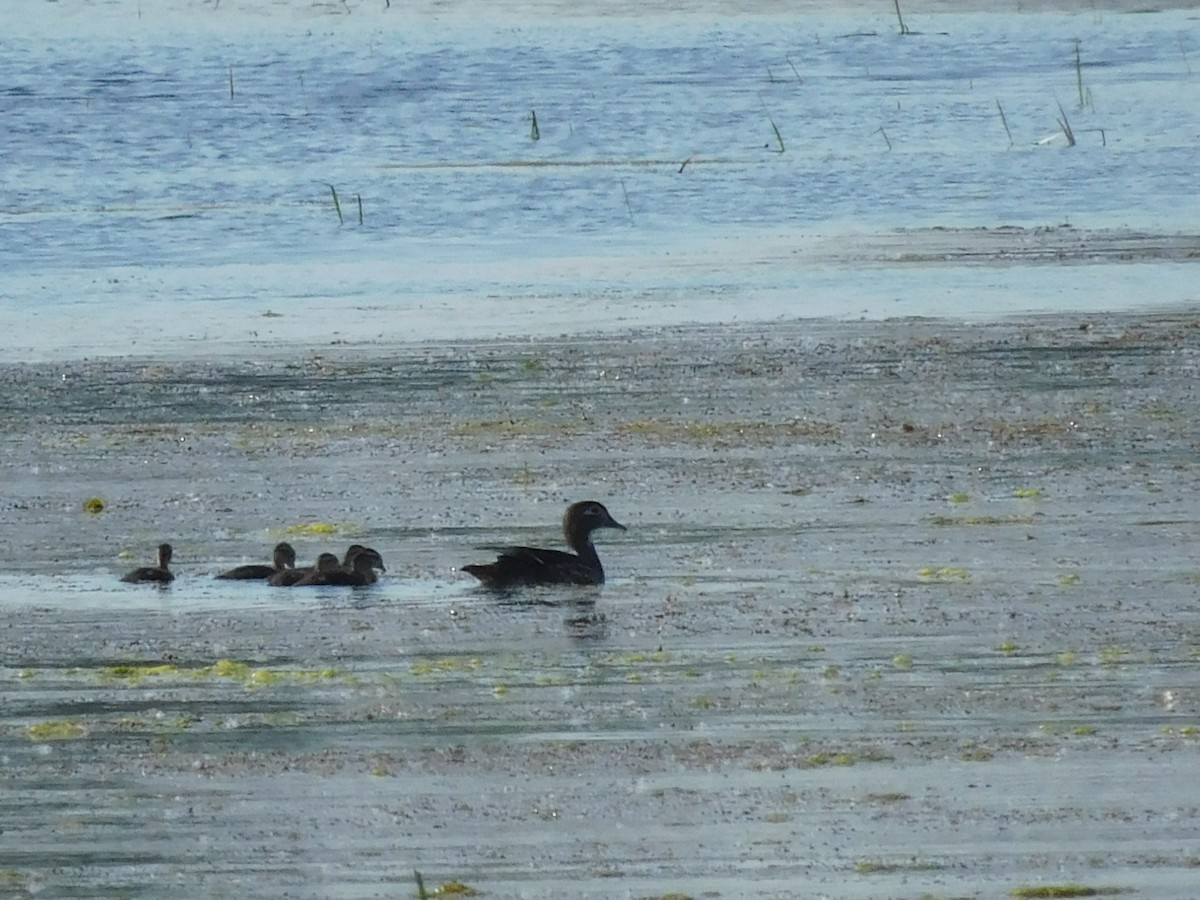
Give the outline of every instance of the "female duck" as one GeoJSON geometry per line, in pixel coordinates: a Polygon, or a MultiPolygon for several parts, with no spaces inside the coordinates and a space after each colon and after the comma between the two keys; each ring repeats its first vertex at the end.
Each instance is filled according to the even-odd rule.
{"type": "Polygon", "coordinates": [[[139,567],[129,572],[121,578],[121,582],[132,583],[151,583],[168,584],[174,579],[174,575],[169,569],[169,565],[172,555],[172,546],[168,543],[161,543],[157,551],[157,565],[150,567],[139,567]]]}
{"type": "Polygon", "coordinates": [[[294,549],[289,543],[281,542],[275,546],[273,553],[273,561],[272,565],[256,564],[242,565],[214,576],[218,579],[233,580],[264,580],[286,570],[294,568],[296,560],[296,554],[294,549]]]}
{"type": "Polygon", "coordinates": [[[581,501],[568,506],[563,518],[563,528],[566,542],[573,552],[516,546],[490,548],[500,551],[495,563],[466,565],[462,568],[477,578],[489,589],[500,590],[521,586],[557,584],[596,585],[604,583],[605,577],[602,565],[592,541],[592,532],[603,527],[626,531],[625,527],[616,521],[602,504],[596,501],[581,501]]]}

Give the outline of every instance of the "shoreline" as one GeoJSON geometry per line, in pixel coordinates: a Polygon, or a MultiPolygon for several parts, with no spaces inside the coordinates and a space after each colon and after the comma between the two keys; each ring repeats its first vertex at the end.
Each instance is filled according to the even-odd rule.
{"type": "Polygon", "coordinates": [[[569,335],[614,335],[627,331],[799,321],[877,321],[930,318],[979,323],[1031,316],[1187,311],[1200,300],[1186,266],[1200,261],[1200,235],[1164,234],[1126,228],[1004,227],[896,229],[874,233],[798,234],[755,229],[724,240],[711,236],[647,249],[608,241],[567,243],[537,257],[524,248],[477,244],[409,247],[404,258],[332,258],[313,262],[96,269],[10,279],[9,294],[36,293],[71,298],[88,294],[98,312],[71,300],[46,304],[17,317],[0,340],[0,359],[50,362],[123,357],[162,360],[261,356],[360,347],[366,352],[385,352],[390,345],[499,340],[553,340],[569,335]]]}

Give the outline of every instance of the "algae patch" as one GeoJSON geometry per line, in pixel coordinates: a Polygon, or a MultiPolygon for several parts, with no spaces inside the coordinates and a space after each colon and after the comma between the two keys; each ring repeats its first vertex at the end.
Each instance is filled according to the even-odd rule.
{"type": "Polygon", "coordinates": [[[918,571],[918,576],[924,581],[935,583],[964,583],[972,581],[970,573],[966,568],[946,566],[937,567],[925,566],[918,571]]]}
{"type": "Polygon", "coordinates": [[[32,741],[59,741],[79,739],[86,734],[86,728],[77,722],[65,720],[55,720],[35,724],[28,727],[25,732],[32,741]]]}
{"type": "Polygon", "coordinates": [[[362,535],[365,530],[361,524],[350,522],[308,522],[304,523],[296,523],[272,530],[272,537],[340,536],[353,537],[362,535]]]}
{"type": "Polygon", "coordinates": [[[200,667],[181,667],[175,664],[133,665],[129,664],[105,667],[99,670],[101,680],[107,682],[122,682],[130,686],[139,686],[149,680],[171,680],[196,682],[214,678],[219,678],[241,683],[248,689],[262,688],[285,682],[304,684],[337,679],[340,674],[336,669],[330,668],[307,670],[282,670],[253,667],[246,663],[228,659],[220,659],[211,665],[200,667]]]}

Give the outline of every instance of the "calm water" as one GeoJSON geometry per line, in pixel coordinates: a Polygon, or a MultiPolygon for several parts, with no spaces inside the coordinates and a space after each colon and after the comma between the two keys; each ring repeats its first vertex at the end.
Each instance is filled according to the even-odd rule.
{"type": "Polygon", "coordinates": [[[463,326],[469,333],[556,331],[609,321],[717,319],[735,314],[783,315],[954,312],[1167,302],[1194,298],[1179,267],[1125,265],[1081,271],[915,273],[895,266],[866,275],[851,259],[830,267],[797,266],[789,249],[814,237],[894,229],[1070,226],[1174,233],[1195,228],[1200,24],[1190,13],[942,16],[911,23],[921,33],[900,37],[886,16],[699,21],[661,20],[527,24],[413,23],[396,10],[358,8],[355,15],[252,15],[219,7],[161,16],[127,9],[92,17],[28,3],[0,16],[12,37],[1,54],[0,309],[17,320],[2,346],[7,353],[109,349],[144,353],[156,335],[201,343],[230,335],[229,322],[260,317],[237,336],[338,335],[349,338],[444,336],[463,326]],[[1060,102],[1079,144],[1068,150],[1059,132],[1060,102]],[[783,248],[766,261],[755,257],[764,242],[783,248]]]}

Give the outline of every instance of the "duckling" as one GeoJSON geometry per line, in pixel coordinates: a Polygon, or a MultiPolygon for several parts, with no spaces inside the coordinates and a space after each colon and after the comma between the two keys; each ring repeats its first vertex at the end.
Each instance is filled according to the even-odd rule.
{"type": "Polygon", "coordinates": [[[121,582],[132,583],[152,583],[167,584],[174,580],[174,575],[169,569],[169,564],[172,557],[172,546],[168,543],[161,543],[157,550],[157,565],[152,567],[139,567],[129,572],[121,578],[121,582]]]}
{"type": "Polygon", "coordinates": [[[377,582],[374,568],[386,571],[381,556],[376,550],[353,544],[347,551],[344,561],[341,565],[314,572],[297,582],[296,586],[320,585],[332,585],[363,586],[377,582]]]}
{"type": "Polygon", "coordinates": [[[268,585],[282,587],[293,587],[301,581],[319,571],[324,567],[332,569],[337,568],[339,564],[336,556],[329,553],[322,553],[318,557],[315,565],[310,567],[289,568],[278,572],[268,578],[268,585]]]}
{"type": "Polygon", "coordinates": [[[242,565],[229,570],[215,576],[216,579],[235,580],[261,580],[268,579],[277,574],[295,567],[296,555],[294,548],[288,543],[282,542],[275,546],[273,553],[273,565],[255,564],[242,565]]]}

